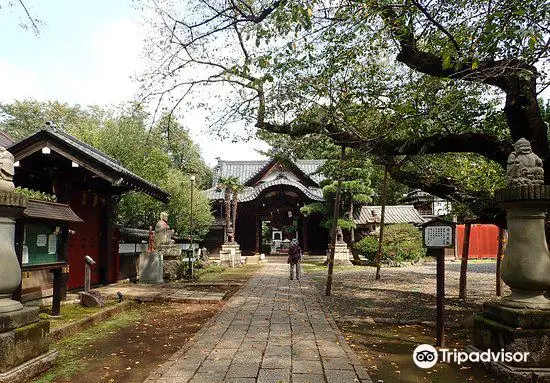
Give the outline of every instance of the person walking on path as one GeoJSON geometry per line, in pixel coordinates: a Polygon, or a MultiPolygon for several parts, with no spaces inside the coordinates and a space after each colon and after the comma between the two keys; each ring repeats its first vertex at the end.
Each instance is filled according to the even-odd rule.
{"type": "Polygon", "coordinates": [[[291,242],[290,247],[288,251],[289,256],[287,261],[290,265],[290,279],[293,280],[296,273],[296,279],[300,280],[301,274],[301,268],[300,264],[302,257],[302,250],[298,243],[298,241],[295,237],[291,242]]]}

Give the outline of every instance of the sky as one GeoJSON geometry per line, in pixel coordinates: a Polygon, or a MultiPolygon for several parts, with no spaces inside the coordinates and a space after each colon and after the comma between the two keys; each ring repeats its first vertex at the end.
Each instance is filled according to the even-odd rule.
{"type": "MultiPolygon", "coordinates": [[[[143,18],[142,12],[134,8],[131,0],[28,0],[24,2],[33,17],[40,19],[38,37],[29,29],[22,28],[21,23],[29,23],[24,11],[17,1],[11,6],[6,6],[7,0],[0,0],[0,29],[1,43],[0,54],[0,102],[9,102],[31,98],[42,100],[55,100],[72,104],[89,105],[93,104],[102,105],[120,104],[134,99],[138,91],[138,83],[133,80],[147,64],[142,55],[147,34],[146,29],[139,20],[143,18]]],[[[254,140],[244,143],[234,143],[219,140],[207,131],[204,111],[182,111],[184,126],[189,129],[193,140],[200,146],[203,157],[210,166],[216,165],[216,156],[228,160],[261,159],[256,149],[265,150],[269,147],[265,142],[254,140]]]]}

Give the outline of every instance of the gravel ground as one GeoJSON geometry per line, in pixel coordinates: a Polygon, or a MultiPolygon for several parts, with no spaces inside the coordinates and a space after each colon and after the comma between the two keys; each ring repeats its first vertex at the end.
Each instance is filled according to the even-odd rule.
{"type": "MultiPolygon", "coordinates": [[[[399,321],[399,323],[435,322],[436,263],[427,263],[422,265],[397,268],[384,267],[381,271],[381,280],[375,281],[375,267],[355,267],[335,268],[333,283],[332,296],[326,298],[336,318],[343,321],[350,320],[361,320],[369,317],[378,320],[399,321]]],[[[473,261],[468,265],[468,295],[466,300],[458,300],[460,262],[446,262],[445,269],[446,287],[446,321],[448,325],[462,324],[464,320],[476,312],[480,312],[482,303],[491,300],[498,299],[495,294],[495,275],[496,263],[473,261]]],[[[306,270],[317,283],[319,290],[323,293],[326,280],[326,270],[317,267],[312,269],[306,266],[306,270]]],[[[503,294],[507,295],[510,291],[503,283],[503,294]]]]}

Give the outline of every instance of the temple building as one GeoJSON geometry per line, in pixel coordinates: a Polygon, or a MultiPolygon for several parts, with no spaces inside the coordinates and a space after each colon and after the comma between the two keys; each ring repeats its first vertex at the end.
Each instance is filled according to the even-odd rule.
{"type": "Polygon", "coordinates": [[[243,255],[262,253],[271,254],[284,253],[292,239],[297,238],[304,252],[312,254],[325,254],[329,241],[328,230],[320,226],[323,217],[319,214],[303,215],[300,210],[306,204],[324,201],[320,184],[323,177],[317,171],[324,161],[314,160],[281,161],[276,159],[257,161],[225,161],[219,159],[214,172],[212,188],[205,191],[212,204],[215,221],[203,243],[213,255],[218,253],[226,237],[224,190],[219,181],[229,177],[236,177],[243,188],[238,193],[237,215],[235,235],[235,240],[240,246],[243,255]]]}
{"type": "MultiPolygon", "coordinates": [[[[17,250],[23,269],[35,267],[45,256],[47,265],[67,265],[63,268],[67,289],[82,288],[84,281],[84,256],[90,256],[98,264],[92,275],[92,284],[108,284],[123,278],[124,260],[128,257],[122,257],[119,253],[119,234],[115,224],[117,203],[123,193],[130,191],[140,191],[164,202],[168,201],[169,194],[157,186],[127,170],[119,162],[62,130],[52,127],[47,127],[16,143],[9,143],[5,135],[0,135],[0,141],[4,143],[15,158],[15,171],[14,182],[16,186],[46,193],[55,196],[57,204],[43,204],[42,209],[56,210],[58,216],[64,208],[63,218],[58,221],[68,222],[68,232],[67,245],[63,255],[54,250],[56,244],[50,243],[51,231],[61,224],[37,226],[34,222],[32,228],[37,233],[28,230],[22,234],[17,250]]],[[[50,296],[52,292],[52,276],[41,269],[25,274],[22,282],[21,301],[34,300],[50,296]]]]}

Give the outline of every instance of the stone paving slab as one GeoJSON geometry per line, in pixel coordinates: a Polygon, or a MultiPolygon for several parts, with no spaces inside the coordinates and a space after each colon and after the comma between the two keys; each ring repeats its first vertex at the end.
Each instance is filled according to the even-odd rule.
{"type": "Polygon", "coordinates": [[[149,376],[144,382],[153,383],[237,382],[294,383],[311,382],[318,383],[347,382],[372,383],[359,359],[347,343],[317,292],[306,276],[299,281],[288,279],[288,266],[284,264],[268,263],[253,276],[248,283],[231,298],[222,309],[201,328],[198,333],[166,362],[149,376]]]}
{"type": "Polygon", "coordinates": [[[171,285],[155,285],[127,283],[118,283],[101,287],[96,289],[106,298],[113,299],[117,299],[117,292],[121,292],[125,300],[138,300],[143,302],[162,301],[178,302],[183,303],[220,303],[225,297],[227,293],[221,292],[216,292],[189,290],[182,288],[169,287],[171,285]]]}

